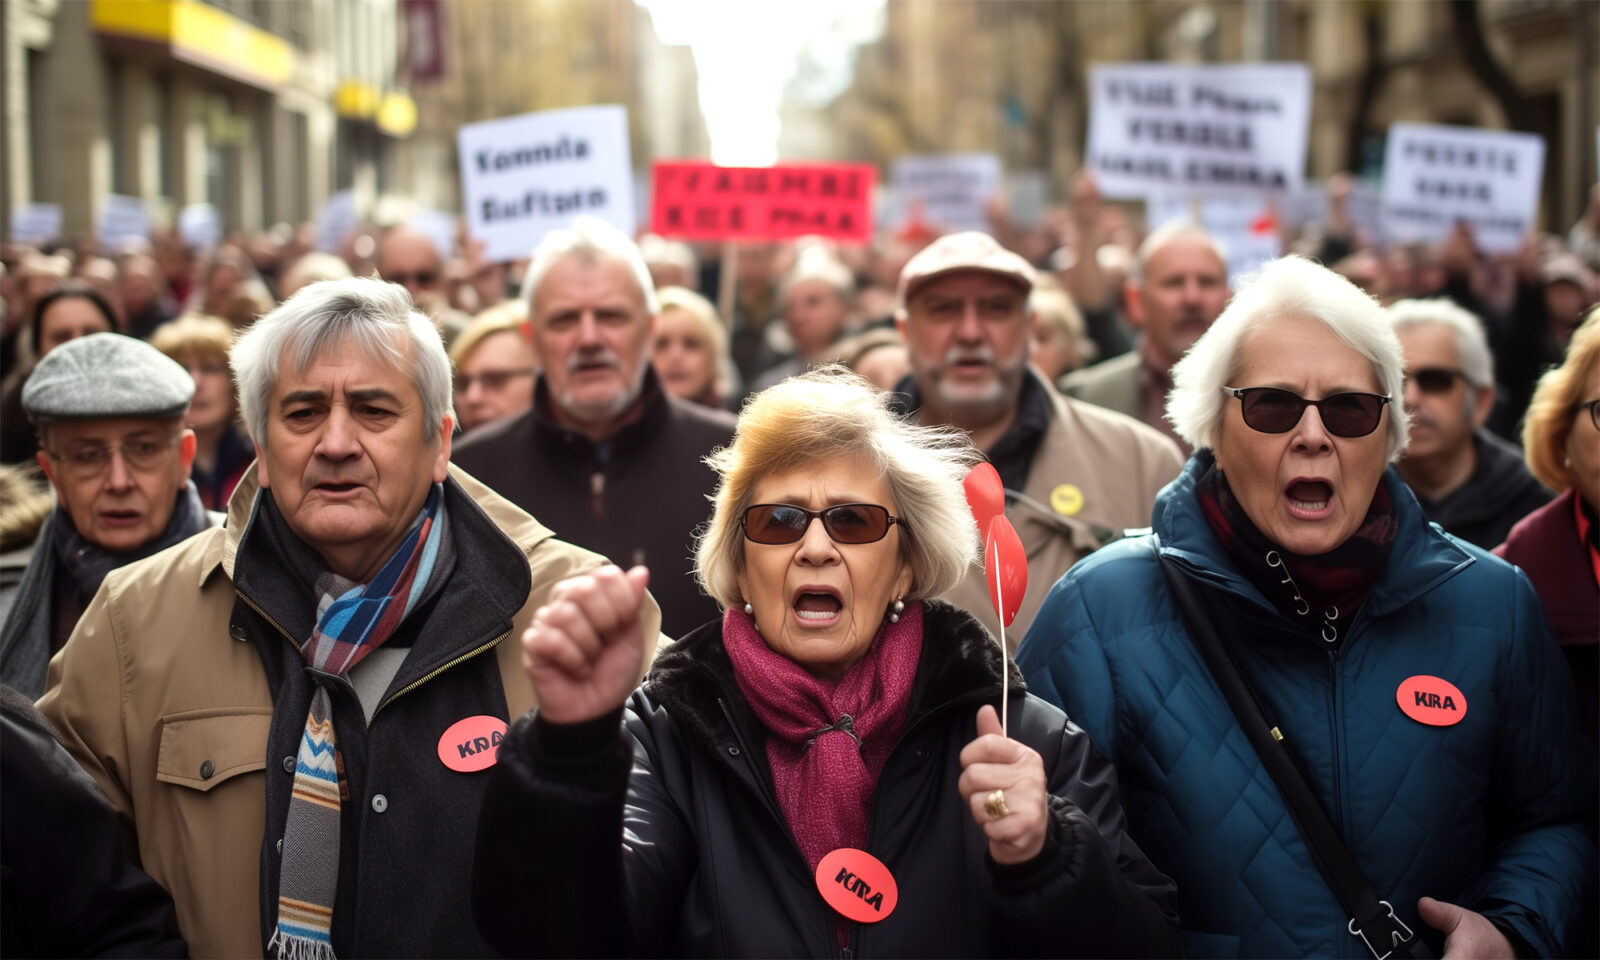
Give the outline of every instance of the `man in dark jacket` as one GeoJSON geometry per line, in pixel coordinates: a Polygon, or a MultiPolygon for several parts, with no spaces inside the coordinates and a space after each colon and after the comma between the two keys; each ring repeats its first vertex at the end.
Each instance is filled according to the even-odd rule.
{"type": "Polygon", "coordinates": [[[1476,316],[1448,300],[1403,300],[1388,308],[1389,319],[1401,343],[1406,366],[1404,407],[1411,420],[1410,441],[1397,469],[1416,494],[1426,517],[1444,530],[1487,550],[1500,544],[1516,522],[1554,497],[1530,474],[1518,450],[1483,427],[1494,407],[1496,391],[1492,360],[1483,326],[1476,316]]]}
{"type": "Polygon", "coordinates": [[[649,274],[634,244],[607,223],[580,217],[570,229],[551,233],[535,252],[522,289],[529,302],[529,330],[541,371],[531,411],[478,431],[455,451],[454,462],[519,506],[551,523],[558,536],[604,555],[620,566],[649,565],[655,572],[654,591],[661,605],[665,633],[676,637],[719,615],[718,605],[700,592],[692,576],[693,533],[709,514],[708,501],[716,476],[701,461],[712,449],[732,439],[733,417],[666,395],[648,361],[658,305],[649,274]]]}
{"type": "Polygon", "coordinates": [[[0,632],[0,680],[33,699],[44,693],[48,660],[65,642],[108,571],[155,553],[211,525],[190,475],[197,442],[183,422],[196,386],[188,371],[147,343],[111,332],[77,338],[56,348],[39,363],[23,392],[23,408],[40,433],[37,461],[55,492],[57,504],[40,530],[20,582],[0,590],[0,609],[6,612],[0,632]]]}

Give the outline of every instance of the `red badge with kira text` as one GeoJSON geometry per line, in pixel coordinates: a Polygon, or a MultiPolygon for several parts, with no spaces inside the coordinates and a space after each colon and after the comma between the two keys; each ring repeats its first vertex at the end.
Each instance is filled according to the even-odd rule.
{"type": "Polygon", "coordinates": [[[1432,726],[1451,726],[1461,721],[1465,716],[1467,709],[1467,700],[1461,690],[1448,681],[1429,675],[1415,675],[1404,680],[1397,689],[1397,704],[1406,715],[1417,722],[1432,726]]]}
{"type": "Polygon", "coordinates": [[[479,715],[463,719],[450,726],[440,738],[437,748],[438,758],[449,769],[459,772],[477,772],[493,766],[497,760],[498,748],[503,741],[508,728],[506,721],[492,715],[479,715]]]}
{"type": "Polygon", "coordinates": [[[837,912],[848,919],[864,923],[875,923],[888,917],[898,905],[898,889],[894,877],[882,862],[867,852],[853,848],[839,848],[825,855],[817,865],[816,884],[824,900],[837,912]]]}

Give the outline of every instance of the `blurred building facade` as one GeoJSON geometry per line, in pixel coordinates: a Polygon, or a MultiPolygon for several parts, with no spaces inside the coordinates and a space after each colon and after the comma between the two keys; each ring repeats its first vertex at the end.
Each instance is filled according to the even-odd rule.
{"type": "Polygon", "coordinates": [[[455,134],[460,125],[536,111],[599,104],[626,105],[634,169],[646,177],[652,157],[708,156],[709,140],[698,99],[698,76],[689,47],[661,44],[648,13],[630,0],[453,0],[445,6],[444,67],[436,83],[414,83],[418,106],[418,145],[410,178],[413,194],[422,205],[456,210],[460,196],[455,134]]]}
{"type": "Polygon", "coordinates": [[[901,153],[987,151],[999,154],[1007,170],[1045,170],[1058,187],[1080,166],[1087,121],[1087,67],[1120,61],[1219,62],[1287,60],[1309,62],[1314,81],[1307,175],[1321,178],[1344,168],[1371,175],[1381,163],[1384,131],[1395,122],[1429,122],[1534,132],[1546,137],[1547,149],[1543,211],[1546,228],[1566,230],[1596,177],[1597,5],[1591,0],[1484,0],[1462,5],[1433,0],[1088,0],[1042,3],[1025,0],[889,0],[883,38],[859,51],[852,87],[828,105],[788,104],[780,155],[886,163],[901,153]],[[1464,9],[1476,17],[1468,29],[1456,21],[1464,9]]]}
{"type": "Polygon", "coordinates": [[[705,156],[710,147],[698,103],[697,76],[689,49],[660,44],[648,15],[630,0],[6,0],[0,13],[0,71],[5,119],[0,182],[0,224],[9,224],[12,209],[32,203],[60,204],[65,235],[92,233],[106,195],[142,197],[159,226],[189,203],[212,203],[228,232],[312,219],[335,191],[351,190],[364,216],[387,194],[448,212],[457,208],[456,130],[463,123],[543,109],[613,102],[628,106],[636,169],[646,171],[652,156],[705,156]]]}

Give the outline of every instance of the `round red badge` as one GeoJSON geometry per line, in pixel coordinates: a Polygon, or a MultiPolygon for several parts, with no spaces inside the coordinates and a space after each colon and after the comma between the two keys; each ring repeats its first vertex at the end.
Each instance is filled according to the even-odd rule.
{"type": "Polygon", "coordinates": [[[816,881],[819,892],[830,907],[848,919],[865,923],[873,923],[883,920],[893,912],[898,902],[898,888],[892,874],[882,862],[864,851],[853,848],[839,848],[824,856],[817,866],[816,881]]]}
{"type": "Polygon", "coordinates": [[[439,759],[447,768],[460,772],[478,772],[496,764],[498,747],[503,741],[508,728],[506,721],[490,715],[479,715],[463,719],[450,726],[440,738],[437,749],[439,759]]]}
{"type": "Polygon", "coordinates": [[[1410,718],[1424,724],[1434,726],[1449,726],[1460,722],[1467,712],[1467,701],[1461,690],[1448,681],[1429,675],[1415,675],[1404,680],[1397,690],[1396,698],[1399,708],[1410,718]]]}

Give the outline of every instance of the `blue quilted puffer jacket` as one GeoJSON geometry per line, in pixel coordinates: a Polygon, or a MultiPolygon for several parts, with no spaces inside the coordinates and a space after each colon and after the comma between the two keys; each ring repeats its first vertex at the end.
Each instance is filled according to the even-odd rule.
{"type": "MultiPolygon", "coordinates": [[[[1522,572],[1426,523],[1413,495],[1391,467],[1383,479],[1399,515],[1399,531],[1384,571],[1337,650],[1284,619],[1235,568],[1201,513],[1193,488],[1212,456],[1201,450],[1158,498],[1154,519],[1161,550],[1199,584],[1245,674],[1276,718],[1306,777],[1378,893],[1439,955],[1442,938],[1418,919],[1416,901],[1424,894],[1478,911],[1542,956],[1588,950],[1596,898],[1596,767],[1575,710],[1571,679],[1533,590],[1522,572]],[[1465,715],[1452,726],[1429,726],[1409,718],[1397,704],[1398,687],[1416,674],[1446,679],[1465,695],[1465,715]]],[[[1176,881],[1186,951],[1193,957],[1369,957],[1308,854],[1283,802],[1190,639],[1153,553],[1154,540],[1146,535],[1111,544],[1078,563],[1052,588],[1016,656],[1031,691],[1062,706],[1116,765],[1131,835],[1159,869],[1176,881]]]]}

